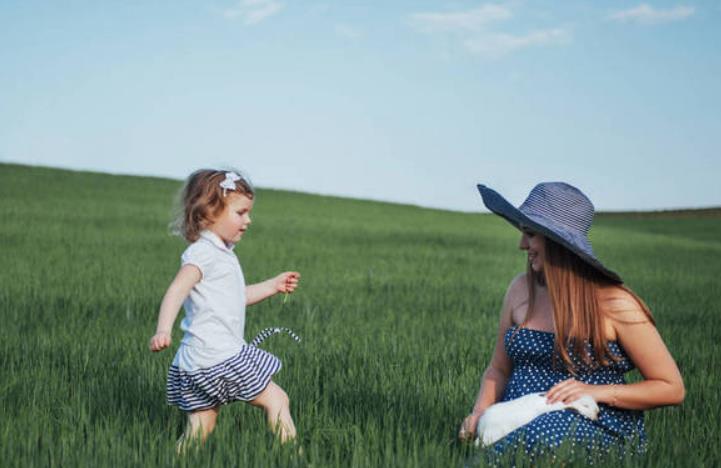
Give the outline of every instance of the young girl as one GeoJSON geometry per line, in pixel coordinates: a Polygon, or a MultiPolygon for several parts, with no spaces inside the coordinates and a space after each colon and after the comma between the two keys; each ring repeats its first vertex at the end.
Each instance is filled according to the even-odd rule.
{"type": "Polygon", "coordinates": [[[190,244],[181,257],[181,267],[164,296],[160,308],[156,333],[150,340],[150,351],[157,352],[170,346],[172,327],[181,305],[185,306],[185,315],[180,327],[185,333],[168,373],[167,400],[188,414],[187,427],[178,445],[198,437],[203,441],[214,428],[221,405],[240,400],[265,409],[269,426],[284,442],[294,438],[296,431],[289,410],[289,396],[270,378],[282,367],[278,358],[244,341],[245,307],[279,293],[293,293],[301,276],[296,272],[286,272],[260,283],[246,286],[241,268],[233,249],[251,224],[250,214],[254,201],[254,191],[246,180],[234,172],[199,170],[189,176],[182,193],[182,216],[178,221],[178,230],[190,244]]]}

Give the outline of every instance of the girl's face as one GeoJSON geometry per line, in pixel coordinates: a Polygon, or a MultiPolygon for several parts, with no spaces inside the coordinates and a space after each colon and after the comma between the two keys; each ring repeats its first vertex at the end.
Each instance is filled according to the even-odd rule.
{"type": "Polygon", "coordinates": [[[534,232],[526,228],[522,228],[522,233],[519,245],[519,249],[527,251],[529,264],[534,272],[540,273],[542,272],[545,259],[545,239],[543,235],[534,232]]]}
{"type": "Polygon", "coordinates": [[[225,208],[221,214],[211,222],[208,228],[217,235],[227,244],[234,244],[238,242],[248,228],[251,222],[250,213],[253,206],[253,200],[244,195],[233,193],[229,193],[227,202],[225,208]]]}

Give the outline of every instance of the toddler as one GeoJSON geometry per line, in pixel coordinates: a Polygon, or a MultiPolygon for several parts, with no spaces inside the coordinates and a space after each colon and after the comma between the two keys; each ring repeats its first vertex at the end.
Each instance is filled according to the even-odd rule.
{"type": "Polygon", "coordinates": [[[188,440],[199,438],[203,441],[214,428],[221,405],[240,400],[265,409],[270,428],[285,442],[294,438],[296,431],[289,409],[289,399],[284,390],[272,381],[272,377],[282,366],[277,357],[244,341],[245,308],[278,293],[292,293],[298,285],[300,274],[296,272],[285,272],[260,283],[246,286],[242,270],[233,249],[251,224],[250,214],[254,204],[254,191],[248,181],[235,172],[199,170],[189,176],[182,193],[182,214],[177,223],[179,232],[190,244],[181,256],[181,267],[164,296],[160,308],[156,333],[150,340],[150,351],[158,352],[171,345],[171,328],[182,304],[186,310],[181,325],[184,335],[168,373],[167,384],[167,399],[169,404],[178,406],[188,417],[185,431],[179,442],[180,450],[188,440]]]}

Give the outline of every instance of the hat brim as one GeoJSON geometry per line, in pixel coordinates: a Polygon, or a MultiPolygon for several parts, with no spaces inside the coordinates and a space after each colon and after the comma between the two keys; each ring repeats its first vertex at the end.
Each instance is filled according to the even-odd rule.
{"type": "Polygon", "coordinates": [[[526,215],[495,191],[479,183],[477,187],[485,205],[489,210],[505,219],[519,230],[524,227],[537,232],[563,246],[575,254],[582,260],[616,283],[624,283],[618,274],[607,268],[594,256],[587,253],[581,246],[585,244],[590,252],[590,245],[585,237],[582,239],[547,220],[535,219],[526,215]],[[557,233],[565,231],[566,239],[557,233]]]}

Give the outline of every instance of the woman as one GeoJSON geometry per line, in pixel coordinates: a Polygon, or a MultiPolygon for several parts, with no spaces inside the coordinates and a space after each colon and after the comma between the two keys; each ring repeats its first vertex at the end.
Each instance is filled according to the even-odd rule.
{"type": "Polygon", "coordinates": [[[566,440],[590,449],[632,446],[633,451],[643,451],[645,444],[642,410],[681,403],[685,394],[683,380],[675,363],[658,332],[648,307],[635,293],[625,286],[618,275],[604,266],[594,255],[587,236],[594,213],[593,205],[579,189],[564,183],[556,182],[538,184],[518,210],[496,192],[482,185],[478,186],[485,206],[521,230],[520,248],[528,254],[527,272],[516,277],[509,286],[503,304],[497,341],[491,363],[484,372],[479,392],[472,412],[462,423],[458,437],[465,441],[474,437],[478,421],[487,407],[499,401],[511,400],[533,392],[546,392],[548,402],[571,402],[585,394],[591,395],[600,405],[600,417],[594,422],[570,410],[547,413],[501,439],[492,447],[499,453],[522,446],[530,453],[556,448],[566,440]],[[636,367],[644,380],[626,385],[623,374],[636,367]]]}

